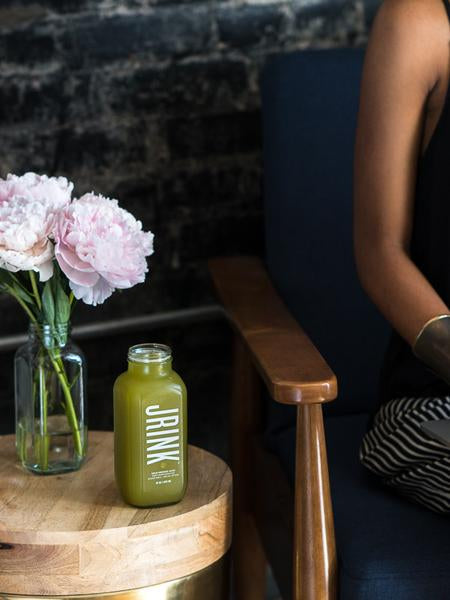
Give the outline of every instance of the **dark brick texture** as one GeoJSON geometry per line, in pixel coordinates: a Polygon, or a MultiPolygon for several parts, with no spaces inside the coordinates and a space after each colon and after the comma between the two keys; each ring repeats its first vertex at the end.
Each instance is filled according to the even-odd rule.
{"type": "MultiPolygon", "coordinates": [[[[278,1],[207,0],[2,0],[0,10],[0,176],[32,170],[66,176],[75,182],[77,195],[93,189],[111,197],[117,197],[123,206],[134,212],[156,235],[156,251],[150,262],[150,276],[145,284],[112,297],[102,308],[80,307],[75,320],[81,322],[202,305],[214,301],[205,263],[210,256],[242,253],[263,254],[261,170],[261,142],[258,79],[261,68],[270,56],[312,46],[363,44],[379,0],[282,0],[278,1]]],[[[206,388],[225,373],[224,354],[217,348],[226,346],[225,326],[212,323],[185,330],[159,333],[179,346],[179,357],[193,386],[214,403],[215,391],[206,388]]],[[[111,427],[109,403],[111,377],[126,346],[118,342],[106,376],[104,358],[96,363],[95,357],[113,351],[98,339],[95,352],[90,345],[92,418],[93,426],[111,427]]],[[[0,298],[0,336],[24,330],[25,319],[9,299],[0,298]]],[[[0,423],[3,406],[10,406],[11,368],[10,355],[4,355],[1,370],[0,423]]]]}

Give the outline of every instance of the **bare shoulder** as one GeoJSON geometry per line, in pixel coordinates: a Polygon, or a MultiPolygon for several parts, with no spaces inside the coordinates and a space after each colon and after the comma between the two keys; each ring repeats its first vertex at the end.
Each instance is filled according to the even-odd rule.
{"type": "Polygon", "coordinates": [[[369,52],[376,57],[385,59],[400,67],[411,67],[411,76],[423,75],[423,80],[429,90],[441,76],[444,69],[448,68],[449,23],[444,4],[444,0],[384,0],[380,6],[373,24],[369,42],[369,52]]]}
{"type": "Polygon", "coordinates": [[[417,31],[427,31],[431,27],[446,27],[448,32],[448,18],[447,18],[444,4],[445,0],[384,0],[381,4],[376,17],[376,22],[381,22],[383,26],[391,28],[397,28],[412,27],[417,28],[417,31]]]}

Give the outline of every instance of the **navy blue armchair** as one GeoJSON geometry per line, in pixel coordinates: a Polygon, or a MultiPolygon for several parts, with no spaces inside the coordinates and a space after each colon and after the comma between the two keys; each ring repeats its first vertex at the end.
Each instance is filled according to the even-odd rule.
{"type": "Polygon", "coordinates": [[[377,401],[379,373],[391,330],[359,285],[353,257],[352,224],[352,178],[353,152],[363,48],[304,51],[276,58],[264,70],[262,81],[264,148],[264,183],[266,230],[266,262],[250,258],[218,259],[211,264],[214,281],[236,332],[232,414],[232,456],[235,479],[235,570],[237,599],[263,600],[265,563],[269,561],[285,600],[318,600],[336,598],[343,600],[442,600],[450,598],[450,534],[446,517],[429,512],[388,490],[359,464],[358,449],[377,401]]]}

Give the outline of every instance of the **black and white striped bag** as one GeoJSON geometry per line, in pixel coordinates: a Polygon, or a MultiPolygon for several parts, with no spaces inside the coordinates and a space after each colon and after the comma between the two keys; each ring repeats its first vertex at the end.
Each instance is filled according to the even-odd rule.
{"type": "Polygon", "coordinates": [[[363,465],[381,477],[384,483],[394,488],[400,493],[436,512],[443,513],[450,511],[450,448],[438,441],[431,438],[421,430],[420,424],[424,421],[435,419],[450,418],[450,396],[422,398],[395,398],[383,405],[374,417],[373,427],[364,436],[360,449],[360,459],[363,465]]]}

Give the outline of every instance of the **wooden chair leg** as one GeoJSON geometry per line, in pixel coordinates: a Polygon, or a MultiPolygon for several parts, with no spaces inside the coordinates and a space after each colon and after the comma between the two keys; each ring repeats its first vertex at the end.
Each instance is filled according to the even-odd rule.
{"type": "Polygon", "coordinates": [[[266,561],[252,511],[253,499],[252,471],[248,449],[248,441],[260,426],[260,384],[248,353],[241,340],[236,337],[234,348],[234,359],[231,416],[231,454],[234,483],[233,548],[234,587],[236,600],[264,600],[266,591],[266,561]]]}
{"type": "Polygon", "coordinates": [[[335,600],[337,592],[337,565],[333,516],[330,491],[322,409],[320,404],[298,406],[296,452],[295,529],[294,534],[294,567],[293,600],[335,600]]]}

